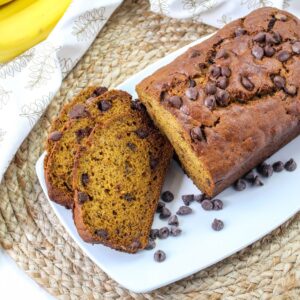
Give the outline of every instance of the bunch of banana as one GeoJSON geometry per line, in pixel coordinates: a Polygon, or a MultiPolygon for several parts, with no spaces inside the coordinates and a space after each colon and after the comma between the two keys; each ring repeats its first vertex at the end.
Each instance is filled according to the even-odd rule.
{"type": "Polygon", "coordinates": [[[0,7],[0,63],[6,62],[30,48],[45,39],[49,34],[62,16],[72,0],[4,0],[0,0],[0,4],[10,1],[10,2],[0,7]]]}
{"type": "Polygon", "coordinates": [[[0,6],[1,6],[10,2],[14,0],[0,0],[0,6]]]}

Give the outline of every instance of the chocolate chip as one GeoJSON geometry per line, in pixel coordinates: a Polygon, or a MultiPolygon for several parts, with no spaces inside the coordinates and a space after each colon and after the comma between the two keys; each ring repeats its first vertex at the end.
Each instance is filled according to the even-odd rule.
{"type": "Polygon", "coordinates": [[[274,55],[275,51],[275,50],[272,46],[268,45],[267,44],[264,48],[264,52],[265,56],[270,57],[272,57],[274,55]]]}
{"type": "Polygon", "coordinates": [[[89,177],[87,173],[83,173],[81,176],[81,181],[84,187],[85,186],[89,183],[89,177]]]}
{"type": "Polygon", "coordinates": [[[251,82],[249,78],[245,76],[241,76],[241,83],[243,87],[249,91],[252,91],[254,88],[254,84],[251,82]]]}
{"type": "Polygon", "coordinates": [[[212,95],[207,97],[204,100],[204,105],[210,109],[211,110],[213,110],[216,106],[216,100],[215,96],[212,95]]]}
{"type": "Polygon", "coordinates": [[[148,242],[147,247],[146,245],[145,250],[151,250],[155,248],[156,246],[156,244],[154,240],[153,239],[149,239],[148,242]]]}
{"type": "Polygon", "coordinates": [[[282,161],[278,161],[274,163],[273,163],[272,167],[273,167],[274,172],[280,172],[284,170],[284,163],[282,161]]]}
{"type": "Polygon", "coordinates": [[[194,195],[194,200],[199,203],[200,203],[206,199],[207,199],[205,194],[197,194],[199,195],[194,195]]]}
{"type": "MultiPolygon", "coordinates": [[[[141,103],[139,99],[137,99],[131,102],[131,107],[133,110],[142,111],[146,111],[146,109],[143,103],[141,103]]],[[[167,93],[163,92],[161,92],[165,94],[164,95],[167,93]]]]}
{"type": "Polygon", "coordinates": [[[190,58],[194,58],[200,56],[201,54],[202,53],[198,50],[192,50],[190,56],[190,58]]]}
{"type": "Polygon", "coordinates": [[[239,27],[235,29],[235,36],[238,37],[246,34],[247,32],[244,28],[240,27],[239,27]]]}
{"type": "Polygon", "coordinates": [[[212,222],[212,226],[211,224],[213,230],[218,231],[222,230],[224,228],[224,224],[223,221],[222,221],[218,219],[214,219],[213,224],[212,222]]]}
{"type": "Polygon", "coordinates": [[[166,259],[166,255],[165,252],[161,251],[163,250],[159,250],[155,252],[154,255],[154,260],[157,262],[162,262],[166,259]]]}
{"type": "Polygon", "coordinates": [[[260,178],[258,177],[260,176],[255,176],[255,177],[252,183],[253,186],[263,186],[264,185],[260,178]]]}
{"type": "Polygon", "coordinates": [[[261,43],[265,42],[266,37],[266,33],[264,32],[260,32],[253,37],[253,41],[261,43]]]}
{"type": "Polygon", "coordinates": [[[103,229],[97,229],[96,231],[95,229],[95,234],[100,237],[104,239],[107,239],[108,238],[108,234],[107,230],[103,229]]]}
{"type": "Polygon", "coordinates": [[[251,52],[252,52],[252,55],[257,59],[261,60],[263,58],[264,54],[264,49],[261,47],[257,45],[254,45],[251,52]]]}
{"type": "Polygon", "coordinates": [[[166,219],[170,217],[171,215],[171,213],[169,209],[165,207],[164,206],[161,210],[160,216],[159,214],[160,219],[166,219]]]}
{"type": "Polygon", "coordinates": [[[186,96],[191,100],[196,100],[198,96],[198,92],[196,88],[195,87],[191,87],[187,89],[185,93],[186,96]]]}
{"type": "Polygon", "coordinates": [[[222,210],[223,208],[223,202],[219,199],[214,199],[213,201],[212,199],[213,206],[213,210],[222,210]]]}
{"type": "Polygon", "coordinates": [[[169,228],[167,227],[163,227],[159,229],[159,231],[158,238],[163,239],[165,239],[169,237],[169,228]]]}
{"type": "Polygon", "coordinates": [[[279,52],[277,56],[277,57],[280,62],[284,62],[288,60],[291,56],[291,53],[285,50],[283,50],[279,52]]]}
{"type": "Polygon", "coordinates": [[[193,203],[194,199],[194,195],[192,194],[188,194],[186,195],[182,195],[182,197],[181,197],[185,205],[189,206],[192,201],[193,203]]]}
{"type": "Polygon", "coordinates": [[[136,199],[135,196],[130,193],[126,193],[125,196],[124,194],[122,198],[130,202],[130,201],[134,201],[136,199]]]}
{"type": "Polygon", "coordinates": [[[201,204],[202,208],[207,211],[209,211],[213,209],[213,202],[210,200],[206,199],[202,201],[201,204]]]}
{"type": "Polygon", "coordinates": [[[229,104],[230,98],[229,93],[225,90],[218,89],[216,95],[216,100],[218,104],[219,105],[223,107],[227,106],[229,104]]]}
{"type": "Polygon", "coordinates": [[[206,94],[211,95],[215,94],[217,90],[216,84],[211,82],[208,82],[205,87],[205,90],[206,94]]]}
{"type": "Polygon", "coordinates": [[[53,131],[55,132],[51,132],[49,135],[48,139],[52,141],[57,141],[61,139],[63,134],[59,131],[53,131]]]}
{"type": "Polygon", "coordinates": [[[135,131],[135,132],[138,137],[142,139],[147,138],[149,134],[145,129],[140,128],[135,131]]]}
{"type": "Polygon", "coordinates": [[[252,171],[251,171],[247,173],[243,178],[247,181],[251,183],[252,183],[255,178],[255,173],[252,171]]]}
{"type": "Polygon", "coordinates": [[[293,160],[295,159],[291,159],[287,161],[284,166],[285,169],[290,172],[294,171],[297,167],[297,165],[295,161],[293,160]]]}
{"type": "Polygon", "coordinates": [[[218,59],[223,58],[227,58],[229,56],[228,52],[224,49],[220,49],[217,53],[215,58],[218,59]]]}
{"type": "Polygon", "coordinates": [[[88,114],[85,109],[85,105],[81,104],[76,104],[76,106],[75,104],[69,112],[68,115],[71,119],[75,119],[84,117],[88,116],[88,114]]]}
{"type": "Polygon", "coordinates": [[[196,81],[192,79],[190,79],[189,82],[189,87],[195,87],[196,85],[196,81]]]}
{"type": "Polygon", "coordinates": [[[128,148],[134,152],[135,152],[137,147],[134,143],[129,142],[126,144],[128,148]]]}
{"type": "Polygon", "coordinates": [[[92,128],[88,127],[84,128],[83,128],[76,130],[78,131],[75,131],[76,138],[78,143],[85,137],[89,136],[92,131],[92,128]]]}
{"type": "Polygon", "coordinates": [[[275,42],[275,44],[280,44],[282,42],[282,38],[280,34],[278,32],[274,32],[276,33],[273,33],[273,38],[275,42]]]}
{"type": "Polygon", "coordinates": [[[272,17],[269,22],[268,25],[268,31],[271,31],[273,28],[276,22],[276,19],[273,17],[272,17]]]}
{"type": "Polygon", "coordinates": [[[223,76],[222,76],[218,78],[216,84],[217,82],[217,86],[222,89],[226,89],[226,88],[228,85],[228,81],[227,77],[223,76]]]}
{"type": "Polygon", "coordinates": [[[266,34],[266,43],[269,44],[280,44],[282,40],[281,35],[279,33],[275,32],[276,33],[270,34],[271,33],[266,34]]]}
{"type": "Polygon", "coordinates": [[[276,13],[278,14],[274,14],[276,15],[274,16],[276,20],[283,21],[284,23],[287,19],[287,16],[283,14],[279,13],[276,13]]]}
{"type": "Polygon", "coordinates": [[[165,207],[165,203],[160,201],[159,201],[157,205],[156,212],[161,213],[162,212],[162,208],[165,207]]]}
{"type": "Polygon", "coordinates": [[[245,180],[241,179],[239,179],[235,182],[234,186],[235,190],[240,191],[242,191],[246,189],[246,184],[245,180]]]}
{"type": "Polygon", "coordinates": [[[95,96],[99,96],[108,91],[109,90],[105,87],[100,87],[96,88],[93,92],[93,93],[91,97],[95,96]]]}
{"type": "Polygon", "coordinates": [[[182,104],[182,100],[181,97],[177,96],[171,96],[168,100],[168,101],[171,105],[172,106],[179,109],[180,108],[182,104]]]}
{"type": "Polygon", "coordinates": [[[110,101],[106,100],[102,100],[98,102],[97,105],[99,110],[103,112],[107,111],[112,107],[112,103],[110,101]]]}
{"type": "Polygon", "coordinates": [[[287,80],[283,77],[278,75],[276,75],[273,80],[275,86],[280,89],[285,87],[286,81],[287,80]]]}
{"type": "Polygon", "coordinates": [[[87,193],[83,192],[78,192],[78,193],[77,195],[79,204],[82,204],[89,200],[89,195],[87,193]]]}
{"type": "Polygon", "coordinates": [[[273,173],[273,169],[271,165],[265,163],[261,163],[263,164],[260,164],[257,168],[258,173],[262,175],[264,177],[271,177],[273,173]]]}
{"type": "Polygon", "coordinates": [[[175,226],[171,226],[170,231],[170,235],[174,237],[175,237],[179,236],[182,232],[182,231],[179,227],[175,226]]]}
{"type": "Polygon", "coordinates": [[[151,228],[150,233],[149,235],[150,239],[154,240],[158,237],[159,233],[159,229],[152,229],[151,228]]]}
{"type": "Polygon", "coordinates": [[[181,216],[186,215],[187,215],[192,213],[192,209],[190,207],[186,206],[181,206],[176,213],[178,215],[183,215],[181,216]]]}
{"type": "Polygon", "coordinates": [[[289,95],[291,96],[295,96],[297,93],[297,87],[293,85],[288,85],[284,87],[284,91],[289,95]]]}
{"type": "Polygon", "coordinates": [[[296,41],[292,46],[292,49],[294,53],[299,54],[300,54],[300,41],[296,41]]]}
{"type": "Polygon", "coordinates": [[[168,221],[168,225],[173,225],[178,226],[179,224],[178,217],[175,215],[174,215],[170,217],[168,221]]]}
{"type": "Polygon", "coordinates": [[[221,72],[221,68],[217,66],[213,65],[214,66],[211,66],[209,71],[210,75],[214,78],[218,78],[220,76],[221,72]]]}
{"type": "Polygon", "coordinates": [[[199,127],[195,127],[190,130],[190,135],[193,141],[199,140],[200,141],[204,141],[205,139],[205,137],[201,128],[199,127]]]}
{"type": "Polygon", "coordinates": [[[174,200],[174,196],[172,192],[168,191],[164,191],[161,195],[161,197],[164,202],[168,203],[174,200]]]}
{"type": "Polygon", "coordinates": [[[159,159],[151,158],[150,159],[150,166],[151,170],[157,169],[156,168],[159,162],[159,159]]]}
{"type": "Polygon", "coordinates": [[[226,77],[230,77],[231,75],[231,71],[229,67],[227,66],[223,66],[225,67],[221,67],[221,75],[226,77]]]}

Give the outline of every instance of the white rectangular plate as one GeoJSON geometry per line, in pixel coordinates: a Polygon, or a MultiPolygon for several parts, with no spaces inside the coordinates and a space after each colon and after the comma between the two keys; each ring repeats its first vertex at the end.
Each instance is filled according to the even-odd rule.
{"type": "MultiPolygon", "coordinates": [[[[179,217],[180,226],[183,231],[181,236],[173,237],[163,240],[157,240],[157,245],[155,249],[150,251],[141,251],[134,255],[119,252],[100,245],[93,245],[83,242],[79,236],[74,225],[71,212],[52,202],[48,199],[58,218],[72,237],[81,248],[97,265],[122,286],[137,293],[148,292],[181,279],[214,264],[247,246],[265,235],[283,223],[300,210],[300,197],[300,167],[292,173],[285,171],[275,174],[270,178],[264,180],[265,185],[261,187],[248,187],[244,192],[237,192],[230,188],[221,193],[218,197],[224,201],[224,209],[220,211],[204,211],[198,203],[191,203],[192,215],[179,217]],[[154,262],[153,255],[158,248],[166,252],[167,258],[163,263],[154,262]],[[214,218],[222,219],[225,225],[223,231],[217,232],[212,230],[211,225],[214,218]]],[[[182,204],[181,195],[186,194],[198,194],[199,190],[195,186],[174,161],[169,168],[163,190],[171,190],[175,196],[175,200],[167,205],[174,214],[182,204]]],[[[118,88],[126,91],[136,97],[135,88],[136,84],[162,66],[170,62],[189,47],[204,40],[200,39],[154,63],[121,84],[118,88]]],[[[281,160],[285,161],[292,157],[300,164],[300,138],[297,138],[270,158],[270,162],[281,160]]],[[[47,191],[43,171],[43,154],[36,163],[36,171],[43,190],[47,196],[47,191]]],[[[156,213],[153,228],[160,228],[167,225],[166,221],[161,221],[156,213]]]]}

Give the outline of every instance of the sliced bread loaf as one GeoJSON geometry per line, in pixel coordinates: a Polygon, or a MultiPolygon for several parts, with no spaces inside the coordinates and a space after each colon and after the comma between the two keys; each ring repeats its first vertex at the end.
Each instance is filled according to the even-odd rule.
{"type": "Polygon", "coordinates": [[[150,230],[166,171],[173,153],[173,148],[164,136],[154,126],[145,111],[136,110],[131,113],[120,116],[101,124],[97,124],[89,137],[81,146],[76,156],[73,173],[74,177],[73,184],[75,190],[74,217],[75,224],[80,235],[84,241],[92,243],[100,243],[115,249],[131,253],[135,253],[139,249],[143,249],[147,244],[150,230]]]}

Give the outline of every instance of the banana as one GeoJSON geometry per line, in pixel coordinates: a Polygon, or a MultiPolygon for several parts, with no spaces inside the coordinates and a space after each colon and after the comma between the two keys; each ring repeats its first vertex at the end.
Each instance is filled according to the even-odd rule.
{"type": "Polygon", "coordinates": [[[0,6],[1,6],[10,2],[14,0],[0,0],[0,6]]]}
{"type": "Polygon", "coordinates": [[[38,0],[14,0],[14,1],[2,7],[0,7],[0,21],[17,13],[21,11],[33,3],[37,1],[38,0]]]}
{"type": "Polygon", "coordinates": [[[24,5],[23,9],[18,10],[16,9],[16,13],[10,14],[0,20],[0,63],[6,62],[45,39],[49,34],[62,16],[72,0],[37,0],[33,1],[27,0],[18,0],[26,2],[28,6],[24,5]]]}

